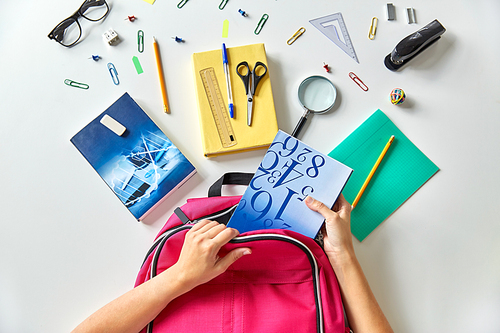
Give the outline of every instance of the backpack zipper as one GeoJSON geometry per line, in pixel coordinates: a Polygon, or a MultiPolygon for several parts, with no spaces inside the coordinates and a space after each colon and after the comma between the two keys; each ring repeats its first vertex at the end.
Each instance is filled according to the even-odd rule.
{"type": "MultiPolygon", "coordinates": [[[[189,222],[195,224],[204,219],[214,219],[229,213],[233,210],[239,205],[237,204],[223,210],[201,217],[189,222]]],[[[167,230],[160,234],[155,241],[148,251],[142,264],[141,267],[143,266],[147,259],[155,249],[169,231],[171,231],[175,229],[183,226],[184,225],[180,225],[167,230]]]]}
{"type": "MultiPolygon", "coordinates": [[[[237,237],[230,241],[230,243],[240,244],[252,241],[273,240],[284,241],[296,246],[306,254],[311,265],[313,276],[313,285],[316,310],[317,332],[322,333],[324,332],[323,314],[321,300],[321,296],[319,282],[319,268],[312,252],[305,244],[291,237],[277,234],[260,234],[258,235],[252,235],[237,237]]],[[[160,254],[163,247],[168,239],[175,234],[180,231],[192,228],[192,225],[182,225],[171,229],[162,234],[161,239],[156,246],[156,250],[153,257],[150,278],[151,279],[157,275],[157,266],[160,254]]],[[[152,333],[153,321],[151,321],[147,327],[147,333],[152,333]]]]}
{"type": "Polygon", "coordinates": [[[224,210],[214,213],[211,215],[204,216],[194,220],[193,221],[192,223],[196,223],[204,219],[214,219],[224,215],[228,213],[232,210],[236,208],[239,205],[237,204],[234,205],[224,210]]]}

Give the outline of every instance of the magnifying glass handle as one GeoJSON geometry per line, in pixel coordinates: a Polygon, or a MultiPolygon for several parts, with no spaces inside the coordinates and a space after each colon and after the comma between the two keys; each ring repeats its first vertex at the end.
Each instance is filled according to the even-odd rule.
{"type": "Polygon", "coordinates": [[[300,119],[291,135],[292,137],[297,138],[297,137],[305,124],[307,120],[307,115],[303,115],[300,119]]]}

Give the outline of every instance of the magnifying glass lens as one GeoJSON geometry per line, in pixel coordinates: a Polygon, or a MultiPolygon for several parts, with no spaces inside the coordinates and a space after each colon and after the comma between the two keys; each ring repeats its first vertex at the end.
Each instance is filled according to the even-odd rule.
{"type": "Polygon", "coordinates": [[[297,124],[292,134],[293,137],[297,137],[307,120],[309,113],[318,114],[322,114],[327,112],[332,108],[335,103],[337,92],[335,87],[331,81],[324,77],[320,76],[312,76],[305,79],[299,86],[298,93],[299,101],[306,110],[306,111],[297,124]]]}
{"type": "Polygon", "coordinates": [[[300,87],[298,92],[300,103],[301,101],[302,105],[311,111],[325,111],[331,108],[335,102],[336,96],[336,91],[334,87],[330,81],[324,78],[320,77],[312,77],[312,78],[303,82],[300,87]]]}

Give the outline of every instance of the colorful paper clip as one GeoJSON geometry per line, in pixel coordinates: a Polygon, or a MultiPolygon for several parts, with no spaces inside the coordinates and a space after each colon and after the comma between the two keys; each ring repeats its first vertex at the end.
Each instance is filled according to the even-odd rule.
{"type": "Polygon", "coordinates": [[[144,32],[142,30],[138,30],[137,38],[138,42],[138,52],[141,53],[144,51],[144,32]]]}
{"type": "Polygon", "coordinates": [[[355,73],[351,72],[349,72],[349,76],[364,92],[368,91],[368,87],[363,83],[355,73]]]}
{"type": "Polygon", "coordinates": [[[189,0],[182,0],[182,1],[178,3],[177,8],[179,8],[179,9],[183,7],[188,1],[189,0]]]}
{"type": "Polygon", "coordinates": [[[247,17],[248,15],[246,12],[241,9],[238,9],[238,11],[242,16],[247,17]]]}
{"type": "Polygon", "coordinates": [[[378,20],[378,18],[377,17],[373,17],[372,19],[370,28],[368,36],[369,39],[372,40],[375,38],[376,31],[378,20]]]}
{"type": "Polygon", "coordinates": [[[108,69],[112,78],[112,80],[115,85],[119,85],[119,81],[117,72],[115,67],[112,63],[108,63],[107,66],[108,69]]]}
{"type": "Polygon", "coordinates": [[[222,1],[219,6],[219,9],[222,10],[224,9],[228,1],[229,0],[222,0],[222,1]]]}
{"type": "Polygon", "coordinates": [[[292,45],[296,40],[298,38],[307,30],[303,27],[301,27],[287,42],[288,45],[292,45]]]}
{"type": "Polygon", "coordinates": [[[268,14],[263,14],[263,15],[260,20],[255,30],[254,29],[254,34],[258,35],[261,31],[267,20],[268,20],[269,16],[268,14]]]}
{"type": "Polygon", "coordinates": [[[64,82],[65,84],[69,86],[78,88],[83,89],[88,89],[89,87],[90,86],[84,83],[75,82],[75,81],[69,79],[65,79],[64,82]]]}

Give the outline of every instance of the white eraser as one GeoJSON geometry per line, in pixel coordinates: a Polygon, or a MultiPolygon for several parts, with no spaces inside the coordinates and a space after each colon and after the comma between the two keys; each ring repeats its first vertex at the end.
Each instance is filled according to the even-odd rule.
{"type": "Polygon", "coordinates": [[[120,136],[126,131],[126,128],[117,121],[111,117],[106,114],[101,118],[100,123],[102,124],[112,131],[116,134],[120,136]]]}

